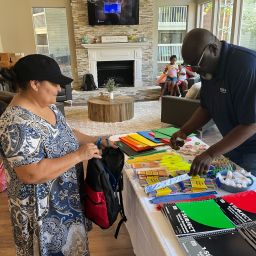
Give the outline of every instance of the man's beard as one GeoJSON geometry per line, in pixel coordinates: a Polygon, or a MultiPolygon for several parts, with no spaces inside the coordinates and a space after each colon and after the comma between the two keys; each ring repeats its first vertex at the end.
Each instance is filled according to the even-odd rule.
{"type": "Polygon", "coordinates": [[[205,80],[211,80],[213,77],[214,76],[210,73],[203,73],[205,74],[200,74],[201,78],[205,80]]]}

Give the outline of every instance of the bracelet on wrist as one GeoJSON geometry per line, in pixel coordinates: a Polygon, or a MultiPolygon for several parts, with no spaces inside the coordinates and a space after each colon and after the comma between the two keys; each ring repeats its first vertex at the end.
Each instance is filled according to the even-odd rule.
{"type": "Polygon", "coordinates": [[[100,149],[102,148],[102,137],[98,137],[95,143],[99,150],[100,149]]]}

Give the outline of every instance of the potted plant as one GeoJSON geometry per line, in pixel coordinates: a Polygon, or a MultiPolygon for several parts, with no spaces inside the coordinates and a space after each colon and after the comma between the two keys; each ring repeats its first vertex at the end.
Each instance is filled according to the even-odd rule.
{"type": "Polygon", "coordinates": [[[115,81],[114,78],[109,78],[105,84],[105,87],[109,93],[109,98],[112,99],[114,98],[114,96],[113,92],[118,86],[115,81]]]}

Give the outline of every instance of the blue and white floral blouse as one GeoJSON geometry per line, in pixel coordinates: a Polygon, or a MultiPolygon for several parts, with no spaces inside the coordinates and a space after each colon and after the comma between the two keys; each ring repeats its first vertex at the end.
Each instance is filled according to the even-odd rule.
{"type": "Polygon", "coordinates": [[[0,121],[0,150],[7,172],[7,176],[9,203],[9,207],[14,233],[14,237],[17,250],[17,255],[34,255],[78,256],[89,255],[87,239],[87,233],[90,223],[83,215],[80,199],[78,177],[83,170],[77,166],[72,167],[56,179],[40,184],[24,184],[17,178],[14,168],[32,163],[36,163],[45,158],[58,158],[76,150],[78,147],[78,143],[71,130],[61,113],[57,109],[54,104],[50,107],[54,112],[56,116],[56,125],[52,125],[42,118],[23,108],[18,106],[9,107],[2,115],[0,121]]]}

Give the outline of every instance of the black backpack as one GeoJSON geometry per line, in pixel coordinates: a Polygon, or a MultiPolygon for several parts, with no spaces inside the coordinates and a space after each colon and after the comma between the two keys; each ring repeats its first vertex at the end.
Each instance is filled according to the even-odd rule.
{"type": "Polygon", "coordinates": [[[83,81],[81,87],[81,89],[85,91],[89,91],[96,90],[97,88],[96,84],[95,83],[94,78],[92,74],[85,74],[83,77],[83,81]]]}
{"type": "Polygon", "coordinates": [[[124,154],[119,148],[115,149],[115,148],[104,148],[102,155],[102,159],[98,159],[94,158],[88,161],[87,172],[85,182],[85,194],[84,199],[85,213],[86,217],[102,228],[105,229],[109,228],[116,220],[120,212],[122,218],[118,224],[115,234],[115,238],[117,238],[121,224],[127,220],[124,211],[122,198],[123,180],[123,176],[122,172],[124,164],[124,154]]]}

